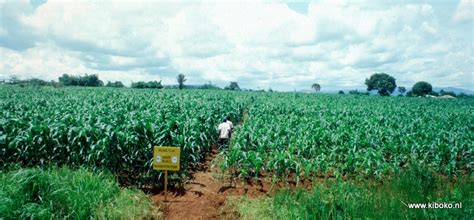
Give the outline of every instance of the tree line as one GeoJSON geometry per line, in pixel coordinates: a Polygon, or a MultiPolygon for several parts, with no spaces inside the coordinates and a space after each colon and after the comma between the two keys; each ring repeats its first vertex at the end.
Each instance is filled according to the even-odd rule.
{"type": "MultiPolygon", "coordinates": [[[[400,97],[405,95],[410,97],[425,96],[430,95],[434,96],[438,96],[449,95],[454,97],[459,96],[468,96],[462,93],[459,95],[453,92],[447,92],[441,89],[439,93],[434,91],[432,86],[429,82],[421,81],[417,82],[413,85],[411,90],[407,92],[406,88],[402,86],[397,86],[396,79],[388,74],[384,73],[373,73],[370,78],[365,79],[365,85],[368,87],[366,92],[355,90],[349,91],[349,94],[364,95],[369,95],[371,91],[376,91],[381,96],[390,96],[397,89],[400,97]]],[[[320,91],[321,87],[319,83],[313,83],[311,86],[312,89],[316,91],[320,91]]],[[[337,93],[340,94],[346,94],[342,90],[337,93]]]]}
{"type": "MultiPolygon", "coordinates": [[[[82,75],[76,75],[64,74],[58,78],[58,81],[46,81],[41,79],[35,78],[21,80],[14,76],[11,77],[9,81],[2,80],[1,84],[7,84],[23,86],[52,86],[56,87],[69,86],[92,87],[114,87],[118,88],[127,87],[120,81],[113,81],[115,82],[108,81],[105,85],[102,80],[100,80],[98,74],[86,74],[82,75]]],[[[215,85],[210,82],[203,85],[186,85],[183,83],[187,80],[184,74],[178,74],[177,79],[178,85],[162,85],[162,81],[147,81],[149,82],[142,81],[132,82],[130,86],[131,88],[144,89],[161,89],[165,88],[174,89],[176,88],[180,90],[184,88],[197,89],[222,89],[215,85]]],[[[224,87],[225,90],[234,90],[239,91],[241,90],[237,82],[231,82],[228,86],[224,87]]]]}
{"type": "MultiPolygon", "coordinates": [[[[399,96],[428,96],[426,95],[438,96],[449,95],[454,97],[461,96],[469,96],[462,93],[458,95],[453,92],[449,92],[441,90],[439,93],[435,92],[431,84],[424,81],[420,81],[414,84],[411,90],[407,92],[406,88],[402,86],[397,86],[395,78],[385,73],[375,73],[365,80],[365,84],[367,87],[367,91],[351,90],[347,93],[357,95],[370,95],[370,91],[376,91],[381,96],[390,96],[396,89],[399,96]]],[[[52,86],[57,87],[68,86],[101,87],[100,86],[121,88],[126,86],[120,81],[109,81],[105,84],[99,77],[97,74],[87,74],[81,75],[74,75],[64,74],[58,78],[58,82],[52,81],[47,81],[35,78],[24,80],[20,80],[13,75],[8,82],[3,81],[4,84],[13,84],[21,86],[52,86]]],[[[142,81],[132,82],[130,87],[140,89],[161,89],[165,88],[172,89],[181,89],[185,88],[194,89],[214,89],[218,90],[223,88],[214,85],[210,82],[203,85],[184,85],[188,78],[183,74],[179,74],[176,78],[178,85],[162,85],[162,81],[142,81]]],[[[229,85],[224,87],[224,90],[242,91],[237,82],[233,81],[229,85]]],[[[321,90],[321,85],[317,83],[312,83],[311,88],[317,92],[321,90]]],[[[247,91],[266,91],[264,90],[244,90],[247,91]]],[[[337,93],[340,94],[346,94],[342,90],[337,93]]],[[[274,90],[268,89],[271,93],[274,90]]]]}

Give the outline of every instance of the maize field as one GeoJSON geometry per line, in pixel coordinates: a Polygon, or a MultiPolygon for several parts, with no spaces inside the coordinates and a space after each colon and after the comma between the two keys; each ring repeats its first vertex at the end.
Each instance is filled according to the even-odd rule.
{"type": "Polygon", "coordinates": [[[222,167],[231,171],[242,178],[269,176],[278,181],[293,180],[298,183],[302,180],[311,180],[315,177],[324,176],[337,176],[381,177],[399,172],[404,168],[416,163],[436,172],[451,176],[457,176],[471,172],[474,164],[472,155],[474,144],[474,102],[470,100],[446,100],[419,98],[358,96],[354,95],[341,95],[271,94],[259,96],[248,109],[248,118],[235,132],[232,142],[232,147],[226,155],[222,167]]]}
{"type": "Polygon", "coordinates": [[[160,174],[152,169],[153,146],[180,146],[182,154],[182,171],[171,177],[179,180],[188,174],[190,170],[201,162],[217,137],[216,126],[226,114],[236,119],[241,113],[243,105],[227,94],[216,94],[204,91],[167,91],[149,90],[74,88],[55,89],[51,88],[34,88],[0,87],[1,107],[0,120],[0,163],[4,168],[12,164],[18,164],[23,167],[59,165],[66,165],[72,167],[86,166],[95,169],[107,169],[118,176],[125,182],[139,185],[156,181],[160,174]]]}
{"type": "Polygon", "coordinates": [[[15,164],[25,167],[42,166],[53,166],[87,167],[98,170],[107,169],[124,182],[139,185],[156,182],[162,175],[152,169],[152,146],[181,146],[181,172],[173,173],[172,180],[182,180],[201,162],[217,139],[217,126],[225,115],[230,116],[236,125],[229,149],[222,153],[221,168],[243,178],[273,177],[276,181],[293,179],[297,182],[321,176],[368,176],[377,178],[395,173],[412,164],[421,164],[437,172],[451,176],[470,173],[473,165],[474,121],[474,101],[467,99],[448,100],[396,97],[377,97],[349,95],[242,92],[191,90],[149,90],[93,88],[25,88],[2,86],[0,90],[0,125],[0,164],[3,169],[15,164]]]}

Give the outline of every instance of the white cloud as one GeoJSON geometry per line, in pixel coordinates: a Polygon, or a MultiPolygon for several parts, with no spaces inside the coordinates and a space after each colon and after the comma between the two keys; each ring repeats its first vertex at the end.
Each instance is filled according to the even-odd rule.
{"type": "MultiPolygon", "coordinates": [[[[288,90],[309,88],[312,82],[318,82],[324,88],[353,87],[363,87],[364,79],[374,72],[386,72],[392,75],[404,86],[409,86],[421,79],[428,80],[436,86],[457,86],[467,88],[472,87],[472,70],[472,40],[462,38],[469,30],[441,22],[443,14],[430,4],[389,2],[385,3],[362,1],[350,4],[344,1],[321,0],[309,3],[307,13],[299,14],[280,2],[249,1],[245,2],[228,1],[186,2],[101,2],[79,1],[75,2],[49,1],[34,10],[25,1],[19,2],[24,5],[8,16],[22,26],[15,33],[10,24],[1,25],[0,36],[26,36],[20,42],[30,42],[19,48],[18,41],[0,41],[1,62],[0,74],[10,73],[25,77],[38,77],[50,80],[55,79],[63,73],[99,73],[102,80],[121,80],[127,83],[139,80],[161,80],[165,83],[174,83],[176,73],[183,73],[189,77],[188,83],[203,83],[210,81],[222,86],[231,81],[239,81],[242,87],[265,88],[288,90]]],[[[465,21],[466,16],[472,20],[472,2],[461,1],[454,15],[455,21],[465,21]]],[[[2,3],[2,8],[13,8],[15,2],[2,3]]]]}
{"type": "Polygon", "coordinates": [[[20,52],[15,51],[10,49],[0,48],[0,51],[2,55],[2,62],[0,62],[0,72],[7,73],[19,76],[21,78],[31,77],[36,78],[42,78],[46,80],[52,80],[57,79],[57,76],[63,73],[70,72],[87,72],[87,70],[80,61],[76,59],[72,56],[65,53],[62,49],[49,45],[39,45],[39,46],[20,52]]]}
{"type": "Polygon", "coordinates": [[[456,22],[465,22],[474,20],[474,1],[470,0],[460,0],[453,18],[456,22]]]}

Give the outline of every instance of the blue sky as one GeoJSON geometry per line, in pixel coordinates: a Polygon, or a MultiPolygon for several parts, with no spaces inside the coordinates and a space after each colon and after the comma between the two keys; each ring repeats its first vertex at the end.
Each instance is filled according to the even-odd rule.
{"type": "Polygon", "coordinates": [[[238,81],[241,87],[258,89],[295,90],[310,89],[311,83],[320,83],[323,90],[364,88],[364,80],[375,72],[384,72],[396,77],[398,85],[410,87],[417,81],[428,81],[436,87],[452,86],[469,89],[474,88],[473,70],[474,66],[474,4],[472,0],[449,1],[410,1],[402,0],[372,1],[366,0],[348,1],[326,0],[303,1],[89,1],[0,0],[1,10],[0,43],[0,79],[13,75],[23,78],[38,78],[53,80],[64,73],[77,74],[96,73],[104,80],[120,80],[127,84],[141,80],[162,80],[164,84],[175,84],[175,78],[178,73],[186,74],[189,84],[200,84],[210,82],[224,87],[231,81],[238,81]]]}

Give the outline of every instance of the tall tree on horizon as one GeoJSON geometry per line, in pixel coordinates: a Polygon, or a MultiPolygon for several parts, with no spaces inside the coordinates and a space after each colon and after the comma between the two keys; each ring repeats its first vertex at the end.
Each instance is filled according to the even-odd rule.
{"type": "Polygon", "coordinates": [[[183,74],[179,74],[177,77],[177,81],[179,85],[179,89],[181,90],[183,88],[184,84],[184,83],[186,80],[185,75],[183,74]]]}
{"type": "Polygon", "coordinates": [[[224,89],[227,90],[236,90],[240,91],[241,90],[238,84],[238,82],[237,82],[233,81],[235,82],[230,82],[230,85],[225,87],[224,89]]]}
{"type": "Polygon", "coordinates": [[[365,83],[367,86],[367,91],[378,90],[379,95],[384,96],[390,96],[390,95],[395,89],[397,87],[395,78],[385,73],[374,73],[370,78],[366,79],[365,83]]]}
{"type": "Polygon", "coordinates": [[[422,96],[429,95],[433,93],[432,86],[430,83],[424,81],[420,81],[416,83],[415,83],[411,91],[411,95],[418,96],[422,96]]]}
{"type": "Polygon", "coordinates": [[[311,88],[315,90],[316,92],[320,91],[321,87],[320,85],[321,84],[315,83],[313,84],[312,84],[311,88]]]}

